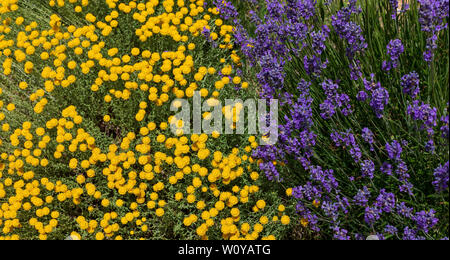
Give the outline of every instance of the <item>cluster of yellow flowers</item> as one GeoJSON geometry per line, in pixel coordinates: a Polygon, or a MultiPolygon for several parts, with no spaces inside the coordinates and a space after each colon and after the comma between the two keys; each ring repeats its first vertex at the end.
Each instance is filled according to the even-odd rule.
{"type": "MultiPolygon", "coordinates": [[[[235,68],[241,66],[240,58],[233,49],[232,27],[219,18],[219,10],[213,7],[207,8],[203,0],[166,0],[132,1],[106,0],[104,4],[110,9],[105,17],[97,17],[89,11],[90,0],[50,0],[47,5],[52,8],[68,8],[82,20],[76,24],[70,24],[60,15],[52,14],[47,24],[20,16],[21,0],[0,0],[0,42],[1,82],[14,83],[4,89],[0,88],[0,215],[1,239],[40,238],[63,238],[71,234],[71,239],[124,239],[156,237],[157,225],[167,225],[168,221],[180,222],[169,225],[184,229],[202,239],[214,238],[233,239],[275,239],[274,235],[264,229],[268,225],[290,225],[290,219],[280,199],[272,201],[271,209],[261,196],[265,193],[259,188],[263,180],[256,170],[257,163],[250,154],[258,145],[255,135],[250,137],[245,147],[222,151],[213,145],[222,137],[219,133],[170,136],[169,128],[175,117],[153,119],[156,109],[165,110],[163,106],[176,98],[192,98],[196,90],[210,102],[216,103],[222,89],[238,87],[245,90],[250,85],[238,76],[235,68]],[[105,139],[98,138],[98,132],[79,108],[84,104],[71,104],[71,97],[64,96],[65,90],[82,88],[86,96],[101,94],[97,107],[111,107],[117,104],[136,104],[137,112],[131,116],[139,128],[124,130],[113,142],[105,143],[105,139]],[[111,46],[120,35],[116,30],[124,22],[130,22],[130,17],[136,27],[125,25],[139,41],[141,46],[151,46],[158,42],[173,41],[169,49],[157,50],[126,46],[111,46]],[[203,59],[196,56],[200,45],[211,40],[217,42],[218,48],[228,55],[206,66],[199,66],[203,59]],[[62,97],[68,104],[61,109],[47,104],[62,97]],[[35,122],[24,106],[31,103],[34,113],[43,116],[35,122]],[[211,30],[210,39],[203,39],[203,28],[211,30]],[[20,121],[20,127],[12,127],[20,121]]],[[[108,114],[102,114],[99,124],[118,128],[119,117],[111,108],[108,114]]],[[[236,123],[242,108],[225,107],[223,113],[236,123]]],[[[184,123],[178,119],[178,127],[184,123]]]]}

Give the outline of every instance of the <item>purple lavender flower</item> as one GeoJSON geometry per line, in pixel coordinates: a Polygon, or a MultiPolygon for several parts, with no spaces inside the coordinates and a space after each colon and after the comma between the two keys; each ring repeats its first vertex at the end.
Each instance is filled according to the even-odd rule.
{"type": "Polygon", "coordinates": [[[395,40],[391,40],[387,46],[387,53],[390,57],[390,61],[384,61],[382,66],[384,71],[389,71],[398,67],[398,61],[400,56],[404,51],[404,47],[400,39],[393,39],[395,40]]]}
{"type": "Polygon", "coordinates": [[[221,16],[226,20],[237,17],[239,14],[236,9],[232,4],[231,2],[228,2],[224,0],[214,0],[213,4],[216,6],[219,11],[221,16]]]}
{"type": "Polygon", "coordinates": [[[407,146],[408,148],[409,142],[408,141],[403,139],[401,142],[402,146],[406,148],[407,146]]]}
{"type": "Polygon", "coordinates": [[[401,159],[401,155],[403,150],[401,144],[396,140],[394,140],[390,143],[386,143],[386,150],[388,154],[388,157],[392,160],[398,161],[401,159]]]}
{"type": "Polygon", "coordinates": [[[385,240],[385,236],[383,234],[379,233],[378,233],[375,235],[379,238],[377,239],[382,241],[383,240],[385,240]]]}
{"type": "Polygon", "coordinates": [[[334,83],[333,81],[328,79],[329,80],[326,80],[321,84],[325,94],[328,97],[334,97],[338,92],[339,87],[338,84],[334,83]]]}
{"type": "Polygon", "coordinates": [[[357,95],[357,100],[363,102],[367,100],[368,98],[368,94],[364,91],[360,91],[357,95]]]}
{"type": "Polygon", "coordinates": [[[417,235],[417,231],[408,227],[405,227],[403,233],[403,240],[418,240],[417,235]]]}
{"type": "Polygon", "coordinates": [[[326,47],[325,43],[329,36],[330,30],[327,25],[323,25],[321,31],[312,31],[310,35],[312,39],[312,47],[313,51],[319,55],[320,55],[325,51],[326,47]]]}
{"type": "Polygon", "coordinates": [[[378,118],[382,118],[385,107],[388,105],[389,101],[389,95],[388,91],[385,88],[381,87],[376,89],[372,92],[371,102],[370,100],[370,105],[373,109],[375,113],[378,118]]]}
{"type": "Polygon", "coordinates": [[[368,128],[363,128],[362,131],[362,137],[366,143],[373,144],[374,140],[374,135],[372,131],[368,128]]]}
{"type": "Polygon", "coordinates": [[[330,136],[332,140],[338,148],[339,147],[350,147],[349,152],[355,162],[358,163],[361,159],[362,155],[361,150],[358,144],[357,143],[355,136],[351,133],[351,129],[349,129],[345,132],[341,132],[333,131],[330,136]]]}
{"type": "Polygon", "coordinates": [[[425,129],[429,135],[431,137],[434,133],[433,127],[437,126],[437,108],[433,107],[418,100],[413,100],[412,104],[408,105],[407,112],[407,114],[411,116],[413,120],[418,121],[422,121],[423,123],[421,126],[421,130],[425,129]]]}
{"type": "Polygon", "coordinates": [[[325,190],[327,193],[331,193],[332,191],[337,189],[338,185],[338,184],[333,174],[335,172],[331,169],[327,170],[322,170],[321,166],[311,166],[310,169],[310,178],[315,181],[321,184],[321,188],[325,190]]]}
{"type": "Polygon", "coordinates": [[[384,108],[388,105],[389,101],[389,93],[386,89],[381,86],[380,82],[375,82],[375,75],[371,73],[371,79],[370,81],[365,78],[364,77],[363,82],[365,89],[366,93],[360,92],[356,98],[361,101],[365,101],[368,96],[367,92],[370,93],[370,105],[378,118],[383,118],[384,108]]]}
{"type": "Polygon", "coordinates": [[[345,229],[341,229],[341,228],[337,226],[333,228],[334,234],[334,236],[333,237],[338,240],[350,240],[350,236],[347,235],[348,231],[345,229]]]}
{"type": "Polygon", "coordinates": [[[382,212],[379,208],[375,207],[366,207],[365,212],[365,214],[364,219],[367,224],[372,225],[379,219],[380,219],[380,215],[382,212]]]}
{"type": "Polygon", "coordinates": [[[375,78],[375,74],[371,73],[370,76],[370,80],[368,80],[365,78],[363,78],[363,84],[366,92],[370,92],[369,93],[376,89],[381,87],[381,83],[380,82],[376,82],[375,78]]]}
{"type": "Polygon", "coordinates": [[[268,51],[262,56],[259,61],[261,65],[262,69],[257,75],[257,77],[261,84],[264,90],[261,94],[261,98],[269,98],[267,99],[273,98],[276,90],[283,88],[284,78],[285,77],[284,68],[285,61],[281,58],[276,57],[272,53],[268,51]]]}
{"type": "Polygon", "coordinates": [[[361,241],[366,240],[366,237],[364,235],[356,233],[355,235],[354,233],[355,240],[361,241]]]}
{"type": "Polygon", "coordinates": [[[301,95],[309,95],[310,91],[311,83],[303,79],[301,79],[297,86],[297,88],[300,92],[301,95]]]}
{"type": "Polygon", "coordinates": [[[392,193],[388,193],[384,190],[386,189],[381,189],[380,192],[379,196],[378,196],[374,205],[378,208],[379,208],[384,212],[390,213],[395,207],[395,195],[392,193]]]}
{"type": "Polygon", "coordinates": [[[385,232],[392,235],[396,235],[398,233],[398,229],[394,226],[388,224],[388,225],[385,226],[384,232],[385,232]]]}
{"type": "Polygon", "coordinates": [[[448,188],[449,178],[449,161],[448,161],[443,165],[441,165],[434,170],[434,179],[432,183],[435,189],[438,193],[442,192],[448,188]]]}
{"type": "Polygon", "coordinates": [[[387,53],[391,58],[392,61],[397,60],[398,60],[400,55],[404,52],[404,47],[400,39],[393,39],[395,40],[391,40],[387,46],[387,53]]]}
{"type": "Polygon", "coordinates": [[[371,179],[373,179],[374,178],[375,166],[372,160],[365,160],[360,164],[361,168],[361,172],[363,177],[367,177],[371,179]]]}
{"type": "Polygon", "coordinates": [[[317,215],[313,214],[303,203],[299,201],[296,206],[296,210],[300,217],[307,220],[309,226],[313,231],[318,232],[320,231],[320,227],[318,225],[318,219],[317,215]]]}
{"type": "Polygon", "coordinates": [[[393,69],[393,66],[391,62],[384,60],[382,63],[382,70],[388,72],[393,69]]]}
{"type": "Polygon", "coordinates": [[[391,9],[391,18],[395,20],[397,17],[398,4],[398,0],[389,0],[390,5],[391,9]]]}
{"type": "Polygon", "coordinates": [[[345,215],[348,214],[348,207],[350,207],[350,204],[348,200],[345,196],[337,195],[336,198],[338,207],[340,208],[345,215]]]}
{"type": "Polygon", "coordinates": [[[434,142],[434,140],[433,139],[429,139],[425,145],[425,151],[430,153],[434,153],[435,151],[435,147],[436,149],[434,142]]]}
{"type": "Polygon", "coordinates": [[[439,32],[442,30],[447,29],[448,25],[446,22],[449,15],[449,0],[417,0],[420,4],[419,15],[419,21],[421,25],[422,31],[426,32],[430,35],[427,41],[426,51],[424,53],[424,60],[430,63],[434,57],[434,50],[437,49],[437,43],[439,32]]]}
{"type": "Polygon", "coordinates": [[[332,16],[332,25],[335,30],[341,39],[345,40],[347,44],[346,54],[350,62],[351,78],[353,80],[357,80],[362,76],[361,69],[359,65],[359,60],[355,59],[355,58],[358,53],[363,53],[368,46],[363,36],[361,27],[355,23],[351,21],[352,14],[359,14],[361,11],[361,9],[356,7],[356,0],[349,0],[349,4],[337,12],[337,14],[332,16]]]}
{"type": "Polygon", "coordinates": [[[430,63],[433,61],[435,54],[434,55],[434,50],[438,48],[437,44],[438,38],[439,37],[435,34],[433,34],[433,35],[428,38],[427,37],[426,46],[426,50],[423,54],[424,60],[430,63]]]}
{"type": "Polygon", "coordinates": [[[268,15],[272,18],[277,20],[282,19],[283,14],[285,11],[285,5],[282,3],[278,1],[271,0],[267,0],[266,3],[268,15]]]}
{"type": "Polygon", "coordinates": [[[275,166],[272,162],[264,162],[259,164],[259,168],[265,173],[268,179],[268,180],[272,181],[273,180],[280,180],[280,176],[278,171],[275,166]]]}
{"type": "Polygon", "coordinates": [[[330,218],[334,222],[336,222],[338,218],[339,212],[339,208],[337,204],[328,201],[324,201],[322,204],[321,208],[326,216],[330,218]]]}
{"type": "Polygon", "coordinates": [[[410,176],[408,172],[408,168],[405,162],[401,160],[400,160],[397,165],[397,168],[395,172],[397,174],[398,178],[402,184],[399,187],[400,191],[408,193],[409,195],[413,195],[412,191],[413,185],[409,182],[409,178],[410,176]]]}
{"type": "Polygon", "coordinates": [[[423,231],[426,233],[428,233],[430,229],[438,223],[439,219],[435,218],[435,214],[436,212],[432,209],[428,211],[421,211],[416,213],[412,219],[416,222],[418,229],[423,231]]]}
{"type": "Polygon", "coordinates": [[[309,34],[312,40],[311,49],[312,47],[313,52],[312,56],[305,55],[303,61],[305,70],[307,74],[316,78],[320,77],[321,72],[327,68],[328,60],[322,61],[321,56],[324,51],[325,51],[326,47],[325,43],[329,36],[330,31],[328,27],[324,25],[321,31],[313,31],[309,34]]]}
{"type": "Polygon", "coordinates": [[[393,167],[392,165],[386,162],[384,162],[380,168],[380,170],[381,172],[390,176],[392,175],[393,167]]]}
{"type": "Polygon", "coordinates": [[[336,108],[333,104],[329,99],[326,99],[322,104],[321,103],[319,107],[321,111],[321,113],[320,114],[323,119],[330,119],[336,112],[336,108]]]}
{"type": "Polygon", "coordinates": [[[410,73],[405,75],[401,78],[401,85],[403,89],[403,93],[410,95],[412,98],[416,98],[420,91],[419,84],[420,83],[419,76],[416,72],[415,73],[414,71],[410,73]]]}
{"type": "Polygon", "coordinates": [[[322,189],[316,185],[312,184],[311,182],[307,182],[305,185],[296,187],[293,190],[294,197],[300,200],[305,199],[309,200],[307,201],[312,201],[316,199],[320,199],[322,194],[322,189]]]}
{"type": "Polygon", "coordinates": [[[372,131],[368,128],[363,128],[362,131],[362,136],[363,140],[369,144],[370,146],[370,150],[373,151],[374,151],[373,145],[374,141],[374,135],[372,131]]]}
{"type": "Polygon", "coordinates": [[[403,181],[401,185],[399,185],[399,188],[400,192],[407,193],[411,196],[413,196],[412,187],[413,189],[413,184],[408,181],[403,181]]]}
{"type": "Polygon", "coordinates": [[[317,56],[313,55],[312,57],[307,57],[309,56],[305,55],[303,60],[304,68],[307,74],[316,78],[320,77],[321,72],[327,67],[328,61],[322,62],[321,58],[317,56]]]}
{"type": "Polygon", "coordinates": [[[366,207],[369,199],[370,197],[370,192],[366,186],[364,186],[362,190],[359,190],[357,194],[354,196],[353,200],[354,204],[362,207],[366,207]]]}
{"type": "Polygon", "coordinates": [[[449,0],[417,0],[420,4],[419,17],[419,21],[422,27],[422,31],[429,32],[434,32],[442,30],[447,28],[446,18],[448,17],[449,13],[449,0]]]}
{"type": "Polygon", "coordinates": [[[407,207],[405,202],[401,202],[396,205],[396,210],[398,214],[404,217],[408,218],[412,218],[413,208],[407,207]]]}
{"type": "Polygon", "coordinates": [[[310,129],[313,123],[312,118],[312,110],[311,106],[313,101],[309,93],[310,83],[304,80],[301,80],[297,88],[300,94],[297,100],[295,101],[291,99],[288,101],[292,112],[284,117],[285,124],[279,125],[279,141],[276,145],[270,146],[259,146],[253,153],[253,158],[262,159],[264,163],[260,165],[261,169],[266,172],[267,177],[271,180],[276,179],[278,175],[278,172],[272,162],[275,161],[285,161],[287,156],[292,156],[307,170],[310,165],[309,159],[312,155],[312,149],[315,145],[316,135],[310,129]]]}
{"type": "Polygon", "coordinates": [[[338,94],[339,85],[330,80],[326,80],[322,83],[322,87],[327,97],[325,101],[320,105],[321,113],[321,117],[324,119],[329,119],[336,113],[336,109],[341,109],[341,111],[344,116],[348,116],[352,111],[350,103],[350,98],[345,94],[338,94]]]}

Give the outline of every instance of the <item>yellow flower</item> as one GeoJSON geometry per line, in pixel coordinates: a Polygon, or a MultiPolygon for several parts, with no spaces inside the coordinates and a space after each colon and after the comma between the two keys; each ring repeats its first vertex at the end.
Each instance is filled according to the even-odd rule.
{"type": "Polygon", "coordinates": [[[281,223],[284,225],[288,225],[290,223],[290,219],[289,216],[285,215],[284,214],[281,218],[281,223]]]}
{"type": "Polygon", "coordinates": [[[212,137],[216,139],[219,137],[220,137],[220,133],[216,131],[213,131],[212,133],[212,137]]]}
{"type": "Polygon", "coordinates": [[[134,56],[138,56],[140,54],[140,50],[138,48],[134,48],[131,50],[131,54],[134,56]]]}
{"type": "Polygon", "coordinates": [[[143,225],[141,228],[141,229],[143,232],[147,232],[148,230],[148,226],[147,225],[143,225]]]}
{"type": "Polygon", "coordinates": [[[183,198],[183,194],[181,192],[177,192],[175,195],[175,200],[179,201],[183,198]]]}
{"type": "Polygon", "coordinates": [[[11,104],[8,104],[6,108],[7,108],[8,111],[12,111],[15,110],[15,105],[13,103],[9,103],[11,104]]]}
{"type": "Polygon", "coordinates": [[[150,209],[154,209],[156,207],[156,203],[154,201],[150,201],[147,203],[147,207],[150,209]]]}
{"type": "Polygon", "coordinates": [[[264,200],[261,200],[257,201],[256,205],[259,209],[263,209],[266,205],[266,202],[264,200]]]}
{"type": "Polygon", "coordinates": [[[259,178],[259,174],[256,172],[252,172],[250,175],[251,179],[255,181],[259,178]]]}
{"type": "Polygon", "coordinates": [[[115,206],[122,207],[124,202],[122,201],[124,200],[119,199],[115,201],[117,202],[115,204],[117,205],[115,206]]]}
{"type": "Polygon", "coordinates": [[[236,85],[241,83],[241,78],[236,76],[236,77],[233,78],[233,83],[236,84],[236,85]]]}
{"type": "Polygon", "coordinates": [[[70,61],[68,64],[68,68],[72,70],[76,68],[77,67],[77,63],[74,61],[70,61]]]}
{"type": "Polygon", "coordinates": [[[266,225],[269,221],[268,217],[267,216],[263,216],[260,218],[260,222],[262,225],[266,225]]]}
{"type": "Polygon", "coordinates": [[[196,198],[196,196],[192,194],[189,194],[186,199],[189,204],[191,204],[195,202],[196,198]]]}
{"type": "Polygon", "coordinates": [[[215,208],[219,211],[223,210],[225,206],[224,202],[222,201],[217,201],[215,204],[215,208]]]}
{"type": "Polygon", "coordinates": [[[97,232],[95,236],[96,240],[103,240],[104,238],[104,234],[101,232],[97,232]]]}
{"type": "Polygon", "coordinates": [[[164,215],[164,209],[160,208],[158,208],[155,212],[158,217],[160,217],[164,215]]]}
{"type": "Polygon", "coordinates": [[[72,169],[75,169],[76,168],[78,164],[78,160],[74,158],[72,158],[69,163],[69,167],[72,169]]]}
{"type": "Polygon", "coordinates": [[[303,227],[307,227],[308,223],[308,220],[304,218],[303,217],[300,221],[300,223],[303,227]]]}
{"type": "Polygon", "coordinates": [[[101,205],[104,207],[108,207],[110,203],[108,199],[104,199],[101,201],[101,205]]]}
{"type": "Polygon", "coordinates": [[[29,85],[25,82],[20,82],[19,84],[19,88],[23,90],[27,88],[28,86],[29,85]]]}
{"type": "Polygon", "coordinates": [[[233,217],[238,217],[240,214],[240,212],[238,208],[232,208],[230,212],[233,217]]]}
{"type": "Polygon", "coordinates": [[[222,81],[217,81],[215,84],[215,88],[220,90],[221,89],[224,87],[224,82],[222,81]]]}
{"type": "Polygon", "coordinates": [[[292,190],[293,192],[292,188],[288,188],[286,191],[286,195],[288,196],[292,196],[292,190]]]}
{"type": "Polygon", "coordinates": [[[314,207],[318,208],[320,205],[320,201],[318,200],[314,200],[312,204],[313,204],[314,207]]]}
{"type": "Polygon", "coordinates": [[[85,182],[85,177],[82,175],[78,175],[76,178],[77,183],[82,184],[85,182]]]}
{"type": "Polygon", "coordinates": [[[188,226],[192,225],[192,219],[189,217],[188,217],[183,220],[183,224],[184,226],[188,226]]]}

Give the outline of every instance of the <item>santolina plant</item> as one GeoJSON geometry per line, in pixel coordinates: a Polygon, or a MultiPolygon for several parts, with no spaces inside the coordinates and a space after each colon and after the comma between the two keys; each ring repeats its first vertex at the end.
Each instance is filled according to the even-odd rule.
{"type": "MultiPolygon", "coordinates": [[[[210,1],[184,1],[52,0],[46,1],[0,0],[0,239],[98,239],[284,239],[292,237],[294,206],[289,188],[270,187],[268,180],[260,177],[260,169],[250,153],[260,145],[260,140],[269,141],[278,134],[276,100],[268,113],[265,108],[271,105],[265,100],[257,101],[257,86],[249,80],[252,72],[244,63],[233,43],[234,25],[220,18],[216,5],[210,1]],[[204,131],[208,121],[223,116],[226,124],[218,123],[225,131],[211,127],[204,131]],[[253,124],[243,125],[246,107],[264,108],[250,111],[255,120],[246,120],[253,124]],[[269,118],[258,122],[257,110],[269,118]],[[193,132],[181,131],[193,125],[193,132]],[[185,108],[180,113],[170,108],[185,108]]],[[[229,6],[229,12],[237,12],[229,6]]]]}
{"type": "Polygon", "coordinates": [[[257,78],[261,87],[260,96],[283,100],[280,111],[280,142],[272,146],[258,147],[253,156],[259,159],[259,166],[270,180],[295,186],[292,194],[298,201],[296,208],[303,230],[316,239],[364,239],[370,235],[376,235],[378,239],[448,239],[449,231],[448,198],[448,162],[449,158],[448,127],[448,72],[449,66],[448,1],[369,1],[325,1],[305,0],[287,1],[267,0],[263,1],[225,2],[227,7],[219,10],[238,24],[235,32],[236,42],[250,64],[259,68],[257,78]],[[240,14],[226,12],[234,2],[240,14]],[[255,25],[249,26],[247,20],[251,20],[255,25]]]}
{"type": "Polygon", "coordinates": [[[218,99],[212,98],[202,102],[201,93],[197,91],[193,93],[192,102],[192,108],[188,99],[177,99],[172,102],[170,109],[179,112],[172,117],[170,122],[173,135],[188,134],[231,134],[243,135],[247,129],[247,134],[263,136],[258,142],[261,145],[275,145],[278,141],[278,100],[274,100],[258,99],[260,100],[249,99],[244,101],[240,99],[225,99],[225,104],[222,104],[218,99]],[[268,112],[267,110],[267,103],[271,104],[268,112]],[[202,113],[206,113],[206,116],[202,118],[202,113]],[[247,107],[247,114],[245,110],[247,107]]]}

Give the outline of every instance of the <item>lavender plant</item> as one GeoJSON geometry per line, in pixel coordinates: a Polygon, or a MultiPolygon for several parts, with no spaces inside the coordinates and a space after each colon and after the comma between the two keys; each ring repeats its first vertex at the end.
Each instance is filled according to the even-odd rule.
{"type": "Polygon", "coordinates": [[[449,235],[448,165],[449,157],[448,129],[449,65],[448,0],[387,1],[351,0],[347,1],[299,0],[288,1],[266,0],[234,1],[239,14],[223,9],[223,17],[234,17],[236,42],[248,63],[257,69],[256,76],[261,97],[281,99],[284,113],[280,114],[280,139],[276,145],[257,148],[253,155],[259,162],[260,168],[274,183],[274,187],[292,186],[301,230],[313,238],[328,239],[363,239],[374,234],[380,239],[446,239],[449,235]]]}

